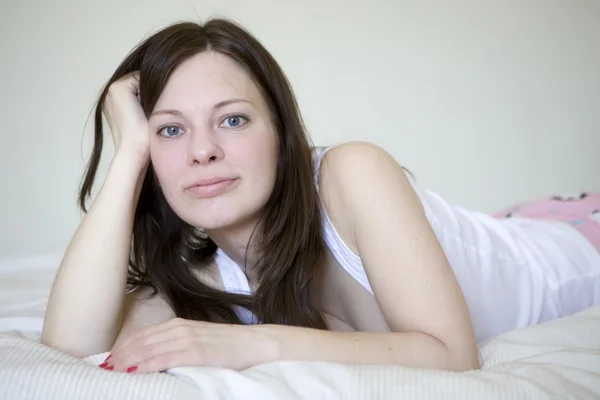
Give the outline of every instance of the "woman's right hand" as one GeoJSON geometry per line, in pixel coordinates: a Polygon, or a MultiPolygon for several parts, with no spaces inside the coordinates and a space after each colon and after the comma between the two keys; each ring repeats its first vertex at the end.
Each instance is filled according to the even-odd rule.
{"type": "Polygon", "coordinates": [[[112,83],[109,88],[103,106],[103,112],[111,131],[115,148],[115,154],[124,152],[129,153],[129,156],[140,157],[140,162],[146,162],[149,157],[149,132],[148,121],[142,108],[139,99],[139,72],[133,72],[112,83]]]}

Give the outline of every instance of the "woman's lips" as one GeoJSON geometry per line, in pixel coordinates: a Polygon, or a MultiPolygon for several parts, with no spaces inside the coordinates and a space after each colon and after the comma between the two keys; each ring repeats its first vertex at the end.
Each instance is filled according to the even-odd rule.
{"type": "Polygon", "coordinates": [[[186,191],[191,194],[195,197],[200,198],[207,198],[216,196],[221,194],[225,192],[231,188],[234,184],[238,182],[238,178],[233,179],[228,179],[213,183],[209,184],[199,185],[194,185],[187,188],[186,191]]]}

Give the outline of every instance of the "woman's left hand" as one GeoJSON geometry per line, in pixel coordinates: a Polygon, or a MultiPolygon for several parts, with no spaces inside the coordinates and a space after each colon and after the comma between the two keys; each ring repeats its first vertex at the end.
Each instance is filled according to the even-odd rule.
{"type": "Polygon", "coordinates": [[[145,328],[132,333],[114,348],[105,363],[99,366],[115,371],[143,373],[163,371],[174,367],[191,366],[204,366],[230,368],[240,370],[277,359],[277,343],[262,325],[237,325],[203,322],[176,318],[165,323],[145,328]]]}

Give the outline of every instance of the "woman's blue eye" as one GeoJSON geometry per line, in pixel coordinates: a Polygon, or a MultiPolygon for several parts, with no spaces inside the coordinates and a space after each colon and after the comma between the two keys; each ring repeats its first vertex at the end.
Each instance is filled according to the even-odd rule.
{"type": "Polygon", "coordinates": [[[226,118],[223,122],[223,124],[226,124],[226,127],[230,127],[235,128],[242,126],[248,121],[247,118],[244,117],[240,115],[234,115],[226,118]]]}
{"type": "Polygon", "coordinates": [[[175,126],[169,126],[162,128],[160,132],[163,136],[170,137],[176,136],[181,133],[181,129],[179,127],[175,126]]]}

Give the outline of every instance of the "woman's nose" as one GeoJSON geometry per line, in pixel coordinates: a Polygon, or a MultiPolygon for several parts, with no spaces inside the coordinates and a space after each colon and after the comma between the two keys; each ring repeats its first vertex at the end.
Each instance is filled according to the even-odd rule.
{"type": "Polygon", "coordinates": [[[223,157],[223,151],[211,133],[200,134],[199,132],[194,132],[190,137],[188,145],[188,155],[190,164],[206,164],[210,162],[213,162],[223,157]]]}

